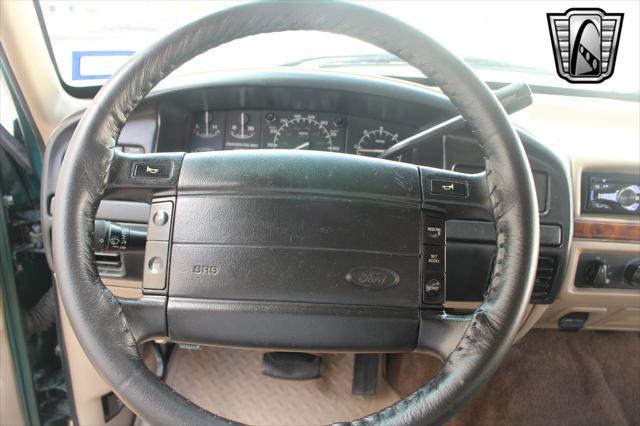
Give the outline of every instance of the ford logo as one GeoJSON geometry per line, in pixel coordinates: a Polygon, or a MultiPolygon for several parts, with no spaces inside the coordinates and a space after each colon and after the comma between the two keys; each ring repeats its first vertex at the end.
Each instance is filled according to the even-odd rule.
{"type": "Polygon", "coordinates": [[[396,272],[385,268],[377,267],[359,267],[348,272],[346,276],[346,280],[356,285],[372,290],[384,290],[398,285],[400,278],[396,272]]]}

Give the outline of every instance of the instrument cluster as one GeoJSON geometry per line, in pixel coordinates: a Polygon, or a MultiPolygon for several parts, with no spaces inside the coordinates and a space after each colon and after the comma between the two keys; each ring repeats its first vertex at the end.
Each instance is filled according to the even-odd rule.
{"type": "Polygon", "coordinates": [[[342,152],[375,157],[393,145],[416,132],[412,127],[395,123],[385,123],[375,120],[336,113],[268,110],[237,110],[233,111],[205,111],[194,114],[192,118],[191,135],[191,152],[243,149],[282,149],[311,150],[331,152],[342,152]]]}

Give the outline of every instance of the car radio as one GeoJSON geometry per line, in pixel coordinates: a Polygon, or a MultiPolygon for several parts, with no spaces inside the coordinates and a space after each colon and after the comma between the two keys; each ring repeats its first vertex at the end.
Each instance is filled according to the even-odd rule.
{"type": "Polygon", "coordinates": [[[583,192],[585,202],[583,206],[583,212],[595,212],[607,214],[627,214],[636,215],[640,213],[640,175],[605,174],[585,174],[583,180],[583,192]]]}

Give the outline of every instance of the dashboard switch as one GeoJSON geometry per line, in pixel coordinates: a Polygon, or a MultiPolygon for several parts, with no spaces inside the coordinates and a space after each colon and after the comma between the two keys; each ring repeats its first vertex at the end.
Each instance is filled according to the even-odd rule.
{"type": "Polygon", "coordinates": [[[424,256],[424,265],[425,271],[432,272],[445,272],[445,246],[439,246],[425,245],[423,250],[424,256]]]}
{"type": "Polygon", "coordinates": [[[444,219],[428,216],[423,214],[423,242],[426,244],[435,244],[437,245],[445,243],[445,223],[444,219]]]}
{"type": "Polygon", "coordinates": [[[640,264],[637,263],[637,259],[635,262],[632,262],[627,265],[624,271],[624,278],[629,284],[633,286],[640,287],[640,264]]]}
{"type": "Polygon", "coordinates": [[[165,288],[166,272],[168,252],[168,242],[158,241],[147,241],[145,253],[145,266],[143,276],[143,290],[161,290],[165,288]]]}
{"type": "Polygon", "coordinates": [[[610,282],[607,263],[600,261],[593,261],[586,267],[585,272],[585,281],[589,284],[594,287],[605,287],[610,282]]]}
{"type": "Polygon", "coordinates": [[[173,213],[173,202],[169,201],[164,201],[151,204],[148,226],[148,234],[147,239],[151,241],[169,241],[171,220],[173,213]]]}
{"type": "Polygon", "coordinates": [[[443,179],[431,179],[431,193],[436,194],[442,194],[458,196],[466,196],[468,192],[466,182],[460,182],[443,179]]]}
{"type": "Polygon", "coordinates": [[[422,302],[428,304],[440,304],[444,302],[445,284],[445,274],[441,273],[425,273],[423,276],[423,283],[422,302]]]}

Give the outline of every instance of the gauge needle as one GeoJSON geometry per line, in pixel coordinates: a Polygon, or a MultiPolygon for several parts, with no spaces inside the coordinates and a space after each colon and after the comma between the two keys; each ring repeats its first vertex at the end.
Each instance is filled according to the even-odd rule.
{"type": "Polygon", "coordinates": [[[304,149],[308,147],[309,147],[310,143],[308,142],[306,142],[292,149],[297,150],[299,150],[304,149]]]}
{"type": "Polygon", "coordinates": [[[245,120],[245,114],[243,113],[242,112],[240,116],[241,122],[241,137],[244,138],[245,120]]]}
{"type": "Polygon", "coordinates": [[[374,149],[362,148],[357,150],[359,151],[357,152],[368,153],[381,153],[385,151],[385,149],[374,149]]]}

